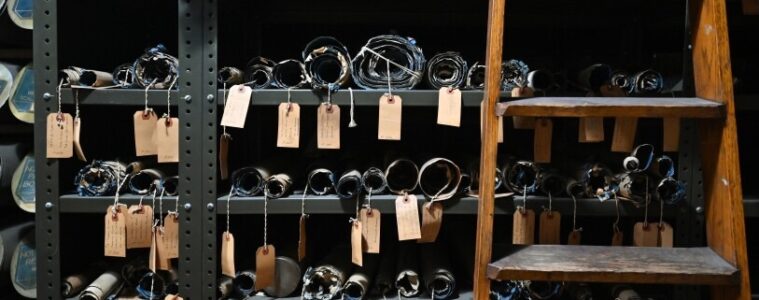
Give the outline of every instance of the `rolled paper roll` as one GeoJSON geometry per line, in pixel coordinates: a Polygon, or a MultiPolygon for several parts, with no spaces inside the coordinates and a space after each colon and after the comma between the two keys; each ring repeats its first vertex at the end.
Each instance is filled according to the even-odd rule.
{"type": "Polygon", "coordinates": [[[10,272],[11,280],[15,289],[18,294],[27,298],[36,298],[36,282],[36,248],[34,230],[28,230],[21,241],[16,246],[11,261],[10,272]]]}
{"type": "Polygon", "coordinates": [[[256,276],[254,272],[250,270],[238,272],[235,277],[232,281],[234,289],[236,295],[244,298],[251,295],[255,290],[255,286],[256,276]]]}
{"type": "Polygon", "coordinates": [[[128,182],[128,187],[130,192],[139,195],[145,195],[151,193],[155,189],[162,189],[162,182],[166,175],[161,170],[155,169],[145,169],[138,171],[135,175],[131,176],[128,182]]]}
{"type": "Polygon", "coordinates": [[[339,198],[344,199],[352,199],[358,196],[362,187],[362,178],[361,173],[356,170],[349,170],[342,174],[338,181],[336,188],[336,192],[339,198]]]}
{"type": "Polygon", "coordinates": [[[332,299],[341,292],[347,278],[353,269],[350,259],[350,247],[347,245],[338,245],[323,259],[312,268],[307,269],[303,277],[303,299],[311,300],[309,299],[327,300],[332,299]]]}
{"type": "Polygon", "coordinates": [[[292,180],[290,176],[286,174],[275,174],[268,178],[265,183],[264,189],[269,198],[274,199],[280,198],[286,196],[291,192],[292,186],[292,180]]]}
{"type": "Polygon", "coordinates": [[[401,296],[408,298],[418,296],[422,291],[421,276],[419,266],[419,254],[417,248],[417,244],[414,242],[399,242],[398,257],[395,280],[395,286],[401,296]]]}
{"type": "Polygon", "coordinates": [[[259,195],[264,191],[265,182],[270,177],[269,173],[266,169],[258,167],[246,167],[236,171],[232,174],[231,179],[234,194],[241,197],[247,197],[259,195]]]}
{"type": "Polygon", "coordinates": [[[264,287],[264,292],[271,297],[280,298],[286,297],[292,294],[297,288],[302,274],[300,266],[298,262],[291,258],[286,256],[277,256],[275,260],[275,275],[273,284],[265,288],[264,287]]]}
{"type": "Polygon", "coordinates": [[[310,191],[317,195],[324,195],[329,193],[335,190],[336,182],[335,174],[331,170],[324,168],[316,168],[309,172],[308,177],[308,184],[310,191]]]}
{"type": "Polygon", "coordinates": [[[368,170],[364,172],[361,178],[363,189],[368,193],[375,194],[379,194],[383,193],[387,186],[387,183],[385,175],[383,171],[374,167],[368,168],[368,170]]]}
{"type": "Polygon", "coordinates": [[[414,191],[419,183],[419,168],[414,162],[408,159],[401,158],[393,161],[387,166],[385,173],[385,177],[388,189],[395,194],[401,194],[405,191],[410,193],[414,191]]]}
{"type": "Polygon", "coordinates": [[[461,178],[461,172],[459,167],[450,160],[443,158],[433,158],[423,164],[419,173],[419,185],[422,192],[429,198],[435,197],[436,200],[444,200],[453,197],[458,191],[461,178]]]}
{"type": "Polygon", "coordinates": [[[301,88],[311,83],[311,79],[307,72],[303,63],[294,59],[290,59],[279,62],[272,70],[273,78],[273,86],[284,89],[291,88],[301,88]]]}
{"type": "Polygon", "coordinates": [[[86,288],[79,298],[81,300],[104,300],[116,289],[122,284],[121,280],[117,273],[113,271],[107,271],[101,275],[86,288]]]}

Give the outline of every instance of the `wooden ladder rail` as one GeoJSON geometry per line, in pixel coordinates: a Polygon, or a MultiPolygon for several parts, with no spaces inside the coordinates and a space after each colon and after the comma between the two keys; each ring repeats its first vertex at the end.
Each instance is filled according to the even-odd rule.
{"type": "Polygon", "coordinates": [[[712,286],[711,291],[711,299],[751,299],[748,269],[744,213],[739,164],[735,111],[728,33],[726,5],[725,0],[689,0],[692,19],[692,49],[694,80],[697,97],[725,104],[726,117],[722,119],[705,119],[700,121],[699,133],[706,212],[706,230],[708,246],[739,270],[740,274],[739,286],[712,286]]]}
{"type": "Polygon", "coordinates": [[[495,107],[500,95],[500,85],[503,43],[505,0],[489,0],[487,34],[485,90],[482,103],[484,107],[481,118],[482,122],[482,136],[481,154],[478,209],[473,291],[474,299],[489,299],[490,281],[486,274],[487,267],[491,260],[493,219],[494,213],[494,187],[496,170],[498,126],[495,107]]]}

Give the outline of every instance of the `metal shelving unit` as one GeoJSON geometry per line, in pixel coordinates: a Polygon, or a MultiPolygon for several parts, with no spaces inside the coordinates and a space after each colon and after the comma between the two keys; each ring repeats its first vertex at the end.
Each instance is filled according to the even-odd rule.
{"type": "MultiPolygon", "coordinates": [[[[150,106],[165,106],[170,92],[172,104],[178,107],[178,116],[184,125],[180,127],[180,162],[177,171],[182,174],[179,197],[164,197],[164,209],[169,208],[173,210],[179,198],[180,225],[178,271],[181,295],[186,299],[197,299],[204,282],[200,262],[203,245],[201,232],[202,228],[202,184],[203,173],[201,153],[202,132],[200,126],[202,118],[202,101],[192,101],[201,97],[202,91],[204,47],[203,1],[193,0],[179,0],[176,7],[178,19],[176,37],[179,42],[178,52],[180,75],[177,84],[180,90],[150,90],[148,94],[150,106]]],[[[36,212],[37,272],[37,299],[61,299],[61,263],[64,256],[74,249],[61,249],[60,225],[65,218],[76,218],[71,214],[102,214],[109,205],[113,203],[113,197],[81,197],[74,195],[61,195],[61,185],[65,178],[60,178],[60,163],[58,159],[47,159],[44,151],[36,151],[36,212]]],[[[59,20],[66,18],[58,13],[63,1],[50,0],[37,2],[34,7],[34,29],[35,101],[34,141],[36,149],[45,149],[46,115],[57,110],[57,90],[59,63],[59,20]]],[[[80,89],[80,105],[99,107],[122,106],[143,106],[145,101],[145,91],[140,89],[116,89],[88,90],[80,89]]],[[[68,105],[74,104],[74,92],[70,89],[61,89],[62,103],[68,105]]],[[[135,204],[139,202],[140,197],[133,195],[121,195],[120,203],[135,204]]],[[[120,38],[118,35],[101,38],[120,38]]],[[[146,198],[147,204],[153,199],[146,198]]],[[[101,224],[86,224],[96,226],[101,224]]]]}
{"type": "MultiPolygon", "coordinates": [[[[404,101],[404,106],[413,107],[417,106],[426,107],[437,107],[439,90],[394,90],[393,94],[401,97],[404,101]]],[[[277,105],[287,100],[288,91],[281,89],[265,89],[261,90],[254,90],[252,94],[252,105],[277,105]]],[[[293,102],[306,106],[314,106],[327,101],[327,97],[313,93],[313,91],[308,89],[294,89],[289,92],[293,102]]],[[[378,99],[388,91],[385,90],[353,90],[354,105],[359,106],[378,106],[378,99]]],[[[464,90],[462,93],[462,106],[467,107],[479,107],[483,94],[482,90],[464,90]]],[[[350,92],[347,90],[342,90],[332,96],[332,104],[349,106],[351,102],[350,92]]],[[[223,90],[217,90],[218,104],[223,106],[223,90]]],[[[508,97],[508,94],[502,93],[501,97],[508,97]]]]}

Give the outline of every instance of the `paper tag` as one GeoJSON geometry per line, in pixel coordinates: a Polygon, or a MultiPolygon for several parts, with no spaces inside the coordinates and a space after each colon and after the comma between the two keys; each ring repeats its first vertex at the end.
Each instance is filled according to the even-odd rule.
{"type": "Polygon", "coordinates": [[[87,160],[83,152],[80,139],[81,127],[81,119],[77,117],[77,118],[74,119],[73,138],[74,149],[77,157],[79,159],[86,162],[87,160]]]}
{"type": "Polygon", "coordinates": [[[158,119],[155,113],[151,110],[146,116],[143,110],[135,112],[133,116],[134,130],[135,146],[136,156],[157,155],[157,147],[154,141],[154,136],[156,127],[156,123],[158,119]]]}
{"type": "Polygon", "coordinates": [[[164,235],[163,233],[164,242],[167,252],[163,252],[167,255],[163,256],[168,259],[179,258],[179,246],[178,242],[179,220],[178,216],[175,214],[167,214],[164,219],[164,235]]]}
{"type": "Polygon", "coordinates": [[[612,144],[611,148],[612,152],[619,152],[628,153],[632,151],[635,140],[637,125],[638,118],[622,117],[615,118],[615,123],[612,140],[612,144]]]}
{"type": "Polygon", "coordinates": [[[570,245],[580,245],[581,241],[581,231],[579,230],[575,230],[571,231],[568,237],[568,241],[567,244],[570,245]]]}
{"type": "Polygon", "coordinates": [[[437,124],[443,125],[447,125],[456,127],[460,127],[462,99],[461,90],[454,88],[444,87],[439,89],[437,124]]]}
{"type": "Polygon", "coordinates": [[[166,123],[166,118],[161,118],[156,123],[156,131],[155,131],[158,154],[157,161],[161,163],[179,162],[179,128],[180,124],[178,118],[170,118],[170,122],[166,123]]]}
{"type": "Polygon", "coordinates": [[[234,278],[236,274],[235,270],[234,257],[234,238],[231,232],[227,232],[225,231],[222,236],[221,255],[221,266],[222,274],[230,277],[234,278]]]}
{"type": "Polygon", "coordinates": [[[517,209],[513,215],[513,226],[512,243],[518,245],[530,245],[534,244],[535,215],[533,211],[528,209],[517,209]]]}
{"type": "Polygon", "coordinates": [[[634,225],[633,245],[640,247],[658,247],[658,240],[659,236],[657,228],[659,228],[654,225],[657,223],[649,223],[647,228],[643,222],[639,222],[634,225]]]}
{"type": "Polygon", "coordinates": [[[680,129],[680,118],[663,118],[663,152],[674,152],[678,151],[679,147],[680,129]]]}
{"type": "Polygon", "coordinates": [[[604,125],[602,117],[584,117],[579,119],[579,134],[578,141],[583,143],[588,142],[602,142],[604,139],[604,125]]]}
{"type": "Polygon", "coordinates": [[[358,266],[363,266],[362,257],[363,253],[362,248],[362,237],[363,231],[361,221],[356,220],[351,223],[351,259],[352,263],[358,266]]]}
{"type": "Polygon", "coordinates": [[[443,205],[438,202],[428,202],[423,205],[421,212],[422,216],[421,235],[421,239],[418,240],[419,243],[430,243],[435,242],[440,230],[442,222],[443,212],[443,205]]]}
{"type": "Polygon", "coordinates": [[[126,220],[126,245],[127,249],[144,248],[148,248],[151,246],[153,213],[152,207],[143,205],[144,206],[135,205],[131,205],[127,211],[128,215],[129,215],[126,220]]]}
{"type": "Polygon", "coordinates": [[[166,300],[182,300],[184,299],[180,296],[176,295],[168,295],[163,299],[166,300]]]}
{"type": "Polygon", "coordinates": [[[275,272],[275,260],[276,254],[275,249],[273,245],[268,245],[259,247],[256,252],[256,274],[255,289],[260,290],[269,286],[273,284],[274,280],[275,272]]]}
{"type": "Polygon", "coordinates": [[[298,253],[298,261],[302,261],[306,257],[307,249],[307,232],[306,228],[307,220],[307,215],[301,215],[299,222],[299,230],[298,253]]]}
{"type": "Polygon", "coordinates": [[[540,118],[536,120],[534,135],[534,162],[539,163],[548,163],[551,161],[552,139],[552,120],[548,118],[540,118]]]}
{"type": "Polygon", "coordinates": [[[105,227],[104,250],[105,256],[116,257],[126,257],[126,218],[124,212],[124,208],[120,206],[114,215],[112,210],[113,206],[109,206],[106,211],[105,218],[105,227]]]}
{"type": "Polygon", "coordinates": [[[615,231],[612,237],[612,246],[622,246],[623,244],[624,239],[624,235],[622,231],[615,231]]]}
{"type": "Polygon", "coordinates": [[[222,134],[219,140],[219,166],[220,176],[222,180],[228,179],[229,173],[228,163],[228,159],[229,145],[231,141],[231,135],[227,134],[222,134]]]}
{"type": "Polygon", "coordinates": [[[370,253],[380,253],[380,236],[381,214],[379,210],[375,208],[370,210],[363,208],[360,210],[359,219],[362,224],[363,247],[365,252],[370,253]]]}
{"type": "Polygon", "coordinates": [[[394,94],[392,99],[386,94],[379,99],[379,113],[378,136],[378,140],[401,140],[402,101],[402,97],[394,94]]]}
{"type": "Polygon", "coordinates": [[[157,270],[157,261],[158,257],[157,250],[157,240],[156,229],[158,228],[152,228],[151,231],[151,242],[149,256],[149,269],[154,272],[158,271],[157,270]]]}
{"type": "Polygon", "coordinates": [[[230,88],[228,97],[227,97],[221,122],[221,126],[226,126],[240,128],[244,128],[246,118],[251,100],[252,88],[244,85],[235,85],[230,88]]]}
{"type": "MultiPolygon", "coordinates": [[[[503,122],[504,117],[503,116],[499,116],[497,117],[498,135],[497,139],[498,143],[503,143],[504,139],[504,120],[503,122]]],[[[533,126],[534,128],[534,123],[533,126]]]]}
{"type": "Polygon", "coordinates": [[[560,244],[561,222],[561,214],[557,211],[544,211],[540,213],[539,223],[539,244],[551,244],[556,245],[560,244]]]}
{"type": "Polygon", "coordinates": [[[288,148],[299,148],[300,115],[300,106],[296,103],[280,103],[278,111],[278,124],[277,147],[288,148]]]}
{"type": "Polygon", "coordinates": [[[334,104],[330,105],[323,104],[319,106],[317,113],[317,144],[319,149],[340,149],[340,110],[339,106],[334,104]]]}
{"type": "Polygon", "coordinates": [[[170,259],[171,258],[167,258],[168,252],[167,238],[165,236],[165,229],[160,226],[155,227],[156,243],[156,250],[155,261],[157,269],[162,270],[171,270],[170,259]]]}
{"type": "Polygon", "coordinates": [[[419,216],[417,198],[415,195],[408,195],[404,196],[398,196],[395,201],[398,236],[399,241],[419,239],[421,238],[421,234],[419,222],[419,216]]]}
{"type": "Polygon", "coordinates": [[[49,113],[47,117],[46,129],[46,142],[47,158],[69,158],[73,156],[73,120],[71,115],[67,113],[57,114],[59,113],[49,113]]]}
{"type": "Polygon", "coordinates": [[[656,228],[659,228],[659,242],[657,246],[667,248],[673,248],[673,242],[674,230],[671,225],[665,222],[660,223],[652,223],[656,224],[656,228]]]}

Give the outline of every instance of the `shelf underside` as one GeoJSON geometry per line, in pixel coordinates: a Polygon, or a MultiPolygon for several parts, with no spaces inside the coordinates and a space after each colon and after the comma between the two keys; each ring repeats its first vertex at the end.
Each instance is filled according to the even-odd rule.
{"type": "MultiPolygon", "coordinates": [[[[144,89],[138,88],[131,88],[127,89],[119,88],[113,88],[109,89],[79,89],[79,105],[113,105],[136,106],[145,106],[145,93],[144,89]]],[[[148,91],[148,104],[151,106],[158,106],[165,107],[167,103],[167,96],[171,92],[171,104],[176,105],[179,100],[177,97],[178,93],[176,89],[170,92],[167,90],[152,89],[148,91]]],[[[61,100],[63,104],[75,104],[75,96],[74,89],[68,88],[61,88],[61,100]]],[[[51,99],[52,102],[57,99],[51,99]]],[[[57,97],[53,94],[53,98],[57,97]]]]}
{"type": "MultiPolygon", "coordinates": [[[[76,195],[62,195],[59,200],[60,202],[60,212],[71,213],[104,213],[108,207],[114,203],[114,196],[108,196],[88,197],[76,195]]],[[[142,196],[129,194],[119,196],[119,202],[128,205],[138,204],[142,196]]],[[[164,212],[175,209],[177,196],[163,196],[163,206],[164,212]]],[[[152,205],[152,195],[144,196],[143,204],[148,205],[152,205]]],[[[157,196],[155,202],[157,208],[159,205],[159,199],[157,196]]],[[[155,213],[159,212],[156,208],[155,213]]]]}
{"type": "MultiPolygon", "coordinates": [[[[306,199],[305,212],[309,214],[355,214],[355,199],[340,199],[334,195],[315,196],[310,194],[306,199]]],[[[616,216],[616,204],[612,201],[601,202],[597,199],[587,198],[585,199],[577,199],[577,214],[581,216],[616,216]]],[[[255,196],[253,197],[234,197],[230,199],[230,214],[263,214],[264,205],[263,196],[255,196]]],[[[268,209],[269,214],[301,214],[302,192],[287,197],[269,200],[268,209]]],[[[446,200],[442,202],[445,214],[477,215],[478,201],[476,197],[465,197],[446,200]]],[[[376,195],[371,197],[371,205],[384,213],[395,213],[395,195],[376,195]]],[[[506,197],[495,198],[495,214],[513,214],[514,210],[514,203],[521,205],[523,201],[521,197],[506,197]]],[[[568,216],[573,213],[574,203],[571,198],[554,197],[550,206],[555,210],[568,216]]],[[[527,207],[538,212],[542,211],[543,207],[549,207],[548,197],[542,196],[528,196],[527,207]]],[[[637,208],[630,204],[621,201],[619,208],[621,216],[643,216],[646,211],[642,208],[637,208]]],[[[217,214],[226,214],[227,196],[223,195],[217,199],[217,214]]],[[[665,206],[665,216],[674,216],[676,208],[669,206],[665,206]]],[[[420,206],[428,200],[422,195],[416,195],[420,206]]],[[[365,198],[362,203],[366,203],[365,198]]]]}
{"type": "Polygon", "coordinates": [[[670,98],[656,97],[652,98],[630,97],[537,97],[498,103],[497,110],[498,115],[515,116],[554,117],[626,117],[659,118],[673,117],[686,118],[719,118],[725,115],[724,105],[717,102],[696,98],[670,98]]]}
{"type": "MultiPolygon", "coordinates": [[[[422,106],[437,107],[439,90],[393,90],[393,94],[401,97],[403,101],[403,106],[422,106]]],[[[253,90],[251,98],[251,105],[255,106],[260,105],[277,105],[287,101],[288,91],[283,89],[262,89],[258,90],[253,90]]],[[[313,106],[327,102],[327,95],[323,94],[318,94],[309,89],[294,89],[290,91],[291,101],[302,106],[313,106]]],[[[384,89],[382,90],[353,90],[354,105],[359,106],[378,106],[380,97],[388,91],[384,89]]],[[[462,106],[467,107],[478,107],[483,99],[483,90],[462,90],[462,106]]],[[[351,104],[351,93],[346,89],[341,89],[340,91],[331,95],[332,103],[342,106],[351,104]]],[[[223,105],[224,94],[223,90],[218,90],[218,105],[223,105]]]]}
{"type": "Polygon", "coordinates": [[[490,264],[487,269],[488,277],[495,280],[519,280],[628,283],[710,285],[724,285],[737,284],[739,271],[708,247],[690,248],[619,247],[607,246],[529,245],[515,248],[509,255],[490,264]]]}

